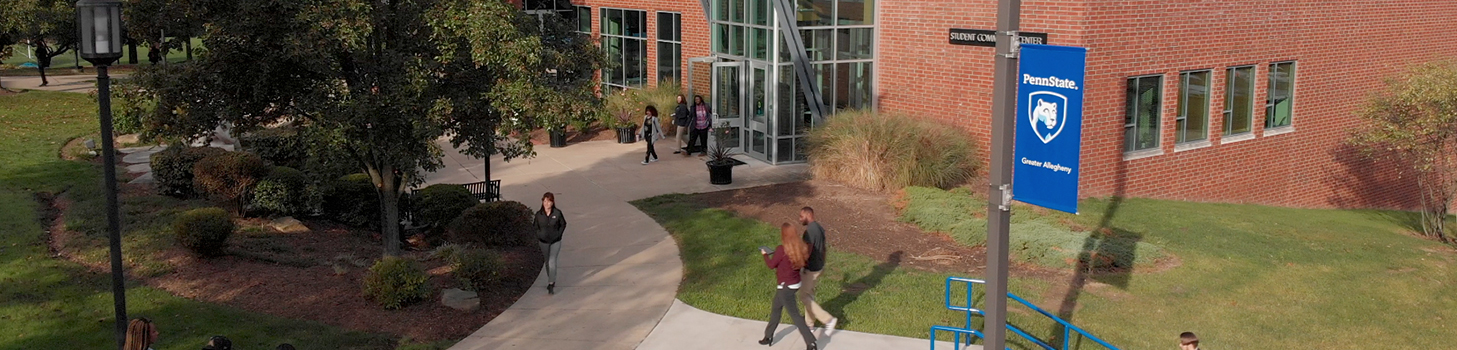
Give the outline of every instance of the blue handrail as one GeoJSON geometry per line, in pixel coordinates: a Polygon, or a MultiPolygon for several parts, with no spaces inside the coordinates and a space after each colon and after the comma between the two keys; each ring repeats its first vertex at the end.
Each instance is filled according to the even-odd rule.
{"type": "MultiPolygon", "coordinates": [[[[984,311],[974,307],[973,293],[976,284],[986,284],[983,280],[955,277],[948,277],[945,282],[943,303],[948,310],[966,312],[965,328],[959,328],[944,326],[931,326],[930,331],[931,350],[934,350],[936,345],[936,335],[938,331],[954,333],[955,350],[960,350],[962,345],[962,334],[982,338],[983,334],[980,330],[970,329],[973,315],[985,316],[984,311]],[[967,285],[966,300],[965,305],[952,305],[951,292],[953,283],[963,283],[967,285]]],[[[1012,324],[1007,325],[1008,330],[1035,344],[1047,350],[1069,350],[1071,332],[1076,332],[1086,339],[1091,340],[1111,350],[1121,350],[1084,330],[1040,308],[1024,299],[1010,292],[1006,295],[1011,299],[1025,306],[1062,325],[1063,331],[1063,343],[1061,348],[1054,347],[1031,335],[1012,324]]],[[[970,343],[972,338],[968,337],[966,343],[970,343]]]]}

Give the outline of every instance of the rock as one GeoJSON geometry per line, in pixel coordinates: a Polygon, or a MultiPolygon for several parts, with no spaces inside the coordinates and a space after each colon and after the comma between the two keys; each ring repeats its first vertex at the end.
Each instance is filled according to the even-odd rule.
{"type": "Polygon", "coordinates": [[[479,308],[480,301],[477,293],[453,288],[444,290],[441,297],[441,303],[445,306],[458,310],[465,311],[473,311],[479,308]]]}
{"type": "Polygon", "coordinates": [[[139,142],[139,134],[127,134],[125,135],[116,136],[114,140],[116,143],[123,144],[135,144],[139,142]]]}
{"type": "Polygon", "coordinates": [[[297,219],[290,217],[283,217],[271,221],[267,226],[273,229],[285,233],[297,233],[308,232],[311,230],[297,219]]]}
{"type": "Polygon", "coordinates": [[[137,173],[148,173],[152,171],[151,167],[149,163],[140,163],[136,164],[133,164],[126,167],[128,173],[136,174],[137,173]]]}

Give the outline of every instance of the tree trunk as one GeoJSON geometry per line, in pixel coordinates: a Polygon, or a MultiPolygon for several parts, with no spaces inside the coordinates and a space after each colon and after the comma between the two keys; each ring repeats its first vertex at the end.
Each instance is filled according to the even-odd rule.
{"type": "Polygon", "coordinates": [[[385,167],[369,170],[376,183],[380,197],[381,213],[381,235],[384,245],[384,256],[398,256],[401,248],[401,239],[399,210],[400,179],[394,172],[393,166],[385,166],[385,167]]]}
{"type": "Polygon", "coordinates": [[[134,40],[128,43],[129,57],[129,63],[134,65],[138,63],[138,53],[137,44],[134,40]]]}
{"type": "Polygon", "coordinates": [[[186,51],[186,60],[189,61],[193,60],[193,56],[191,38],[187,38],[187,39],[184,43],[184,44],[186,51]]]}

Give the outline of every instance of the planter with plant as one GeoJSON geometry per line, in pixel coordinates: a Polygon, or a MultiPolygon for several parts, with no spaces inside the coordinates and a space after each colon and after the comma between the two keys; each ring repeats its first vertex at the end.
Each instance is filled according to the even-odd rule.
{"type": "Polygon", "coordinates": [[[729,140],[733,137],[734,130],[725,123],[713,129],[714,143],[709,149],[708,158],[706,162],[710,176],[710,183],[716,185],[726,185],[732,183],[732,169],[734,166],[747,164],[731,157],[731,152],[734,147],[729,144],[729,140]]]}
{"type": "Polygon", "coordinates": [[[620,92],[614,93],[606,97],[604,103],[605,112],[601,121],[602,126],[616,130],[618,143],[635,143],[637,138],[636,132],[637,126],[636,121],[642,116],[644,104],[641,99],[639,90],[627,89],[620,92]]]}

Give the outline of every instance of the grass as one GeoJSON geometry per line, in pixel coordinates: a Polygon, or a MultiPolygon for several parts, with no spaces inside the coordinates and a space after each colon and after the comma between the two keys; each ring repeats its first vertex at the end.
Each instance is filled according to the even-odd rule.
{"type": "MultiPolygon", "coordinates": [[[[1409,235],[1404,212],[1307,210],[1245,205],[1209,204],[1148,200],[1089,200],[1085,200],[1070,224],[1108,228],[1139,237],[1178,258],[1182,264],[1166,271],[1111,275],[1048,277],[1013,276],[1010,290],[1123,349],[1167,349],[1181,331],[1197,332],[1206,347],[1227,349],[1356,348],[1444,348],[1457,341],[1457,270],[1457,256],[1450,247],[1409,235]],[[1070,293],[1063,289],[1074,278],[1086,278],[1090,285],[1070,293]]],[[[775,244],[773,226],[694,204],[688,196],[670,195],[633,202],[675,235],[685,264],[685,276],[678,298],[691,305],[715,313],[757,320],[766,319],[773,276],[754,253],[755,246],[775,244]]],[[[942,309],[942,279],[947,275],[903,269],[853,254],[835,252],[831,246],[830,263],[817,299],[831,312],[845,319],[848,330],[925,338],[930,324],[961,326],[958,315],[942,309]]],[[[1046,340],[1061,330],[1013,303],[1010,320],[1046,340]]],[[[1077,346],[1073,348],[1097,349],[1090,341],[1077,346]]],[[[1013,348],[1029,348],[1024,342],[1013,348]]]]}
{"type": "MultiPolygon", "coordinates": [[[[96,131],[95,105],[86,95],[34,91],[0,97],[0,223],[0,273],[0,335],[0,349],[32,349],[57,347],[96,349],[114,346],[111,299],[109,274],[92,272],[78,264],[51,256],[37,214],[38,205],[31,196],[37,192],[99,193],[101,170],[90,163],[67,161],[58,158],[60,148],[68,139],[96,131]]],[[[230,337],[239,348],[264,349],[287,341],[305,349],[380,349],[393,347],[398,341],[387,336],[347,331],[313,322],[290,320],[177,297],[161,290],[133,283],[127,286],[128,315],[149,317],[158,322],[162,337],[157,350],[197,349],[209,336],[221,334],[230,337]]],[[[135,242],[128,232],[127,245],[146,244],[135,242]]]]}
{"type": "MultiPolygon", "coordinates": [[[[53,76],[79,74],[95,74],[93,70],[88,70],[84,73],[75,70],[77,61],[74,53],[69,52],[53,58],[51,67],[47,71],[47,76],[53,76]]],[[[26,47],[23,43],[12,46],[14,54],[10,57],[0,62],[0,64],[18,66],[24,63],[37,61],[26,56],[26,47]]],[[[0,70],[0,76],[40,76],[36,68],[25,68],[0,70]]],[[[151,49],[144,45],[138,45],[137,50],[137,65],[149,64],[148,55],[151,49]]],[[[186,60],[186,54],[181,47],[168,53],[167,62],[182,62],[186,60]]],[[[129,65],[131,57],[128,50],[123,47],[124,56],[118,61],[117,65],[129,65]]],[[[193,38],[193,49],[201,48],[201,39],[193,38]]],[[[94,66],[82,59],[79,66],[88,68],[94,66]]],[[[126,69],[121,67],[114,67],[111,72],[116,73],[126,69]]]]}

